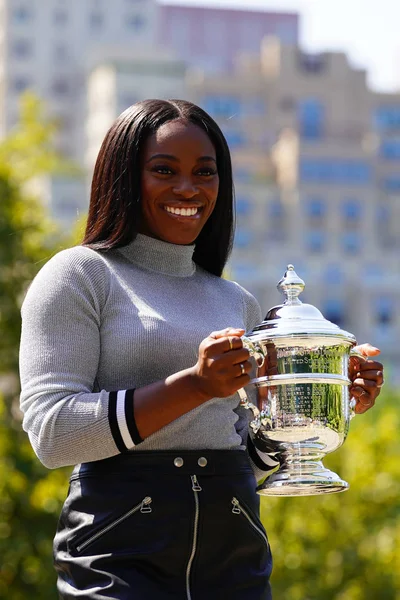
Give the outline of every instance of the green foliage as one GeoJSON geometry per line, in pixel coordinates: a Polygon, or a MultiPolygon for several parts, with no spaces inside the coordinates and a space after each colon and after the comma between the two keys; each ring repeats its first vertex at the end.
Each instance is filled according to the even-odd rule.
{"type": "Polygon", "coordinates": [[[288,498],[261,498],[262,518],[268,533],[274,557],[274,568],[272,582],[274,595],[277,599],[292,600],[384,600],[400,600],[400,408],[400,398],[386,389],[374,409],[353,419],[347,439],[342,448],[326,458],[324,464],[336,472],[351,485],[349,491],[338,494],[310,497],[288,498]]]}
{"type": "Polygon", "coordinates": [[[18,352],[20,333],[20,305],[26,289],[38,270],[56,251],[69,244],[69,240],[62,237],[47,215],[41,202],[29,194],[27,185],[33,178],[47,174],[71,173],[75,170],[69,164],[65,164],[53,149],[54,125],[46,120],[43,107],[37,99],[29,94],[23,98],[21,108],[21,121],[7,138],[0,142],[0,390],[0,494],[0,597],[12,600],[24,600],[28,597],[45,600],[55,597],[55,575],[52,566],[52,542],[61,502],[66,492],[67,470],[49,471],[42,466],[34,455],[27,436],[22,430],[18,402],[18,352]]]}
{"type": "Polygon", "coordinates": [[[38,600],[48,600],[56,597],[55,586],[56,577],[52,564],[52,542],[61,505],[67,491],[67,469],[49,471],[43,467],[33,453],[27,436],[16,419],[11,420],[3,397],[0,397],[0,554],[1,558],[0,571],[0,597],[12,600],[24,600],[31,598],[38,600]]]}

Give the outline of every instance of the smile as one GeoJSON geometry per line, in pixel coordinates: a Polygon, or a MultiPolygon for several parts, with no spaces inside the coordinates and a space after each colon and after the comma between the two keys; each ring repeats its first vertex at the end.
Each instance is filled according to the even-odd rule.
{"type": "Polygon", "coordinates": [[[165,206],[165,209],[168,213],[181,216],[190,217],[194,216],[199,213],[199,208],[197,207],[180,208],[168,206],[165,206]]]}

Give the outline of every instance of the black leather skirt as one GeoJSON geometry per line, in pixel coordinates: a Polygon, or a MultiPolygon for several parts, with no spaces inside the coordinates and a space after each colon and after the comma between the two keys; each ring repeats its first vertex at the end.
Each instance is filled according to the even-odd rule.
{"type": "Polygon", "coordinates": [[[168,600],[271,600],[270,579],[272,560],[266,532],[259,518],[259,498],[255,492],[256,482],[245,451],[201,451],[135,452],[96,462],[78,465],[72,473],[69,492],[63,508],[54,542],[54,557],[58,578],[59,599],[168,600]]]}

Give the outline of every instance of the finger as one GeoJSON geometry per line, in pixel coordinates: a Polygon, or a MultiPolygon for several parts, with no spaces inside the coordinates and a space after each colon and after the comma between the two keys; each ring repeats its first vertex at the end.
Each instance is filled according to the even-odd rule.
{"type": "Polygon", "coordinates": [[[366,343],[354,347],[353,350],[367,357],[370,356],[375,356],[380,354],[380,350],[376,347],[375,347],[368,343],[366,343]]]}
{"type": "Polygon", "coordinates": [[[371,397],[364,391],[363,392],[359,397],[355,398],[356,400],[356,405],[354,409],[354,410],[357,414],[361,414],[366,412],[368,410],[373,407],[375,403],[375,399],[371,397]]]}
{"type": "Polygon", "coordinates": [[[359,366],[368,369],[373,369],[374,368],[378,369],[383,370],[383,366],[381,362],[374,360],[370,359],[372,358],[351,357],[351,363],[353,367],[358,365],[359,366]]]}
{"type": "Polygon", "coordinates": [[[208,337],[215,339],[218,339],[230,336],[236,336],[240,337],[244,334],[245,330],[241,328],[235,328],[229,327],[222,330],[214,331],[210,333],[208,337]]]}
{"type": "Polygon", "coordinates": [[[354,378],[351,376],[352,385],[363,385],[366,381],[370,382],[373,386],[380,388],[384,385],[384,377],[382,371],[368,371],[364,372],[358,372],[354,374],[354,378]]]}
{"type": "Polygon", "coordinates": [[[383,366],[380,362],[367,360],[368,361],[361,361],[359,365],[359,369],[357,369],[364,372],[373,371],[382,371],[383,373],[383,366]]]}
{"type": "Polygon", "coordinates": [[[242,347],[229,353],[229,359],[231,360],[232,364],[238,364],[242,362],[249,362],[249,363],[251,367],[251,364],[249,360],[250,355],[249,351],[245,348],[242,347]]]}
{"type": "Polygon", "coordinates": [[[225,352],[229,352],[242,348],[243,346],[242,338],[238,336],[229,336],[225,339],[227,339],[227,344],[225,352]]]}
{"type": "MultiPolygon", "coordinates": [[[[210,357],[215,357],[218,355],[227,354],[231,353],[229,340],[228,337],[212,338],[209,336],[206,341],[204,345],[203,349],[205,356],[210,357]]],[[[235,349],[232,349],[232,353],[236,351],[235,349]]]]}
{"type": "Polygon", "coordinates": [[[367,379],[360,377],[361,378],[356,378],[352,383],[352,389],[357,388],[362,388],[360,389],[367,391],[365,392],[369,392],[371,391],[377,387],[377,382],[374,380],[367,379]]]}
{"type": "Polygon", "coordinates": [[[219,364],[222,369],[228,369],[243,362],[248,362],[250,354],[247,349],[242,347],[238,349],[227,352],[223,352],[219,354],[214,354],[212,357],[213,359],[218,361],[219,364]]]}
{"type": "Polygon", "coordinates": [[[356,403],[360,405],[365,410],[374,406],[376,398],[379,397],[380,389],[376,387],[370,388],[364,388],[359,386],[355,386],[350,389],[353,398],[356,400],[356,403]]]}
{"type": "Polygon", "coordinates": [[[249,361],[245,361],[235,365],[235,369],[236,377],[239,378],[249,374],[252,368],[252,366],[250,362],[249,361]]]}

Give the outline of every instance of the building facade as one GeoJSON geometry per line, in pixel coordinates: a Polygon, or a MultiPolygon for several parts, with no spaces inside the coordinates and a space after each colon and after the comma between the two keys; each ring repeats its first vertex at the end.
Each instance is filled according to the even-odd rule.
{"type": "Polygon", "coordinates": [[[376,94],[366,87],[366,72],[352,68],[343,53],[306,54],[298,46],[298,16],[263,13],[157,5],[154,0],[84,0],[0,0],[0,135],[5,135],[17,120],[18,96],[26,89],[34,89],[46,102],[49,112],[61,125],[57,143],[60,151],[87,169],[87,183],[56,180],[43,185],[42,194],[55,215],[66,223],[87,210],[91,173],[103,136],[115,117],[132,103],[146,97],[187,97],[204,107],[219,122],[232,151],[236,187],[237,227],[234,251],[226,273],[255,293],[265,311],[282,300],[274,287],[290,262],[307,284],[302,299],[318,306],[326,317],[355,334],[360,341],[368,340],[382,349],[384,362],[400,361],[397,339],[400,332],[400,94],[376,94]]]}
{"type": "Polygon", "coordinates": [[[160,45],[175,51],[178,56],[184,57],[190,65],[203,69],[207,72],[224,72],[232,70],[235,57],[238,53],[247,52],[258,53],[260,44],[263,38],[268,35],[274,35],[286,45],[297,45],[299,37],[299,16],[294,13],[286,13],[193,6],[171,5],[167,3],[162,3],[159,8],[158,33],[158,41],[160,45]]]}
{"type": "MultiPolygon", "coordinates": [[[[153,48],[156,42],[157,30],[158,6],[154,0],[135,2],[128,0],[70,0],[0,0],[0,136],[4,136],[18,120],[19,108],[18,97],[26,90],[32,90],[44,100],[49,117],[54,118],[60,127],[55,143],[59,151],[82,167],[87,143],[85,129],[87,114],[87,74],[98,63],[123,50],[133,57],[147,48],[153,48]]],[[[50,189],[49,204],[56,218],[65,223],[71,220],[71,216],[87,210],[86,186],[80,182],[62,181],[58,178],[57,182],[42,182],[45,196],[50,189]],[[74,189],[73,207],[61,207],[64,201],[71,197],[67,191],[74,189]]]]}
{"type": "Polygon", "coordinates": [[[400,94],[375,94],[367,88],[365,72],[353,69],[342,53],[306,54],[298,47],[283,46],[276,38],[264,39],[258,56],[239,56],[233,73],[215,76],[209,74],[197,75],[190,83],[190,97],[214,116],[225,133],[232,150],[235,174],[238,224],[234,250],[228,273],[255,294],[265,310],[281,301],[275,287],[289,263],[294,264],[298,274],[307,283],[302,299],[320,308],[325,317],[355,334],[359,341],[368,340],[383,350],[386,359],[393,363],[400,359],[397,339],[400,333],[400,262],[399,175],[400,153],[400,94]]]}

